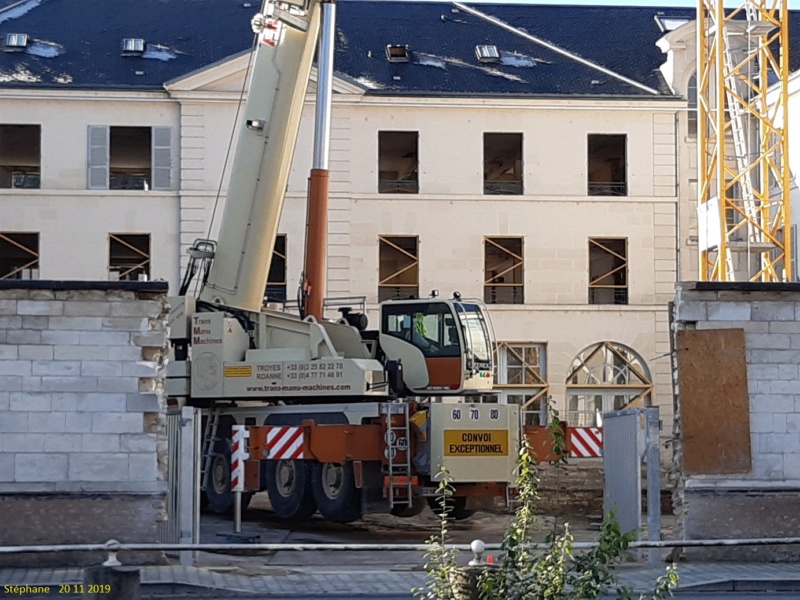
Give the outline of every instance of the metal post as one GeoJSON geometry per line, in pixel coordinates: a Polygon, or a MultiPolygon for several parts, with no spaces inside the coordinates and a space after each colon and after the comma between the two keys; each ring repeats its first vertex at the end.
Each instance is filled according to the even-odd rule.
{"type": "MultiPolygon", "coordinates": [[[[661,541],[661,512],[660,467],[659,424],[659,407],[650,407],[646,409],[646,449],[647,471],[647,508],[648,530],[648,541],[661,541]]],[[[659,564],[661,560],[661,551],[655,548],[648,550],[648,556],[650,564],[659,564]]]]}
{"type": "Polygon", "coordinates": [[[331,125],[331,108],[333,73],[334,57],[336,4],[332,1],[327,1],[322,4],[322,24],[320,33],[317,69],[317,79],[314,152],[312,169],[328,170],[329,164],[330,131],[331,125]]]}
{"type": "MultiPolygon", "coordinates": [[[[200,411],[193,407],[182,407],[181,412],[180,428],[179,467],[178,476],[179,480],[178,495],[179,541],[183,544],[199,543],[199,522],[200,444],[200,411]]],[[[182,566],[193,566],[194,560],[194,551],[180,551],[180,562],[182,566]]]]}
{"type": "Polygon", "coordinates": [[[241,533],[241,491],[235,491],[234,516],[234,533],[241,533]]]}

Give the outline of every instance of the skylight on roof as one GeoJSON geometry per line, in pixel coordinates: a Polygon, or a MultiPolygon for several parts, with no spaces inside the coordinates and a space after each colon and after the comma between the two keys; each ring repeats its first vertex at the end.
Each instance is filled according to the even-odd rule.
{"type": "Polygon", "coordinates": [[[694,16],[685,15],[667,16],[662,14],[658,14],[654,17],[659,27],[662,32],[669,32],[674,30],[691,21],[695,20],[694,16]]]}
{"type": "Polygon", "coordinates": [[[492,45],[477,45],[475,49],[477,59],[481,62],[494,62],[499,61],[500,55],[496,46],[492,45]]]}
{"type": "Polygon", "coordinates": [[[5,35],[5,48],[10,50],[17,49],[25,49],[28,44],[29,38],[27,34],[17,33],[10,33],[5,35]]]}
{"type": "Polygon", "coordinates": [[[139,54],[143,53],[145,48],[145,44],[144,39],[140,38],[124,38],[122,42],[122,50],[123,54],[139,54]]]}
{"type": "Polygon", "coordinates": [[[392,44],[386,46],[386,54],[388,62],[409,62],[409,45],[390,45],[392,44]]]}

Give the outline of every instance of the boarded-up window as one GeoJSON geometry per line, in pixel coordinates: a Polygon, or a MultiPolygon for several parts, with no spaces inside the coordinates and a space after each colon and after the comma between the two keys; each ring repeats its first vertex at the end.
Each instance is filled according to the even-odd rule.
{"type": "Polygon", "coordinates": [[[723,330],[682,330],[677,333],[676,346],[683,468],[686,474],[724,474],[747,473],[752,469],[749,402],[744,330],[739,329],[723,330]]]}
{"type": "Polygon", "coordinates": [[[484,301],[489,304],[524,304],[524,278],[523,237],[494,237],[486,238],[484,243],[485,259],[484,290],[484,301]]]}
{"type": "Polygon", "coordinates": [[[0,188],[40,188],[41,150],[41,125],[0,125],[0,188]]]}
{"type": "Polygon", "coordinates": [[[287,236],[284,234],[278,234],[276,238],[271,260],[265,296],[265,302],[285,303],[287,298],[287,265],[286,261],[287,251],[287,236]]]}
{"type": "Polygon", "coordinates": [[[589,304],[628,304],[628,276],[627,240],[623,238],[589,238],[589,279],[588,300],[589,304]]]}
{"type": "Polygon", "coordinates": [[[150,253],[150,234],[109,234],[109,279],[114,280],[139,281],[146,281],[150,279],[151,258],[150,253]]]}
{"type": "Polygon", "coordinates": [[[0,232],[0,280],[7,279],[39,279],[39,233],[22,233],[0,232]]]}
{"type": "Polygon", "coordinates": [[[380,301],[398,298],[417,298],[419,294],[419,271],[418,238],[414,236],[379,236],[379,276],[378,297],[380,301]]]}

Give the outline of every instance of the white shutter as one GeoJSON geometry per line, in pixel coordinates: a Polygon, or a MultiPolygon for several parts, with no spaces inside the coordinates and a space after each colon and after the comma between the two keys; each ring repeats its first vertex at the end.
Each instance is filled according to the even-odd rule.
{"type": "Polygon", "coordinates": [[[109,126],[96,126],[90,125],[88,128],[88,148],[87,185],[88,189],[109,189],[109,126]]]}
{"type": "Polygon", "coordinates": [[[152,127],[152,189],[157,190],[165,190],[172,189],[172,152],[171,145],[172,129],[169,127],[152,127]]]}

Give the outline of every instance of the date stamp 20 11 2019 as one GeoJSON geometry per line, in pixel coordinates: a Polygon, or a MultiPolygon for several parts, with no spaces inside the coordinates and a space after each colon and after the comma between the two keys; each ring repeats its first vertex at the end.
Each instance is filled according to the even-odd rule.
{"type": "Polygon", "coordinates": [[[80,583],[65,583],[67,584],[47,585],[2,585],[3,597],[24,597],[29,595],[52,594],[81,594],[85,593],[98,594],[110,594],[112,589],[110,584],[91,584],[87,585],[80,583]]]}

